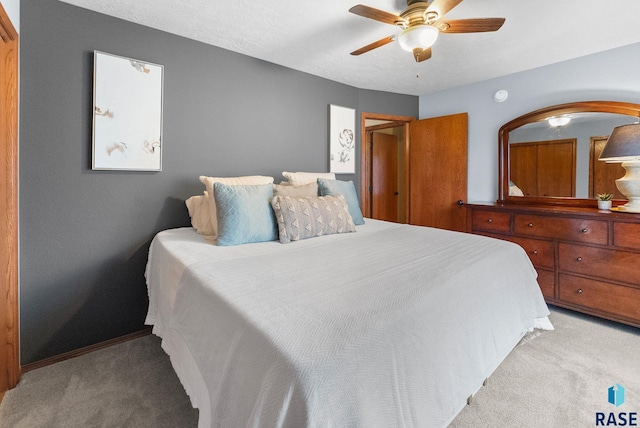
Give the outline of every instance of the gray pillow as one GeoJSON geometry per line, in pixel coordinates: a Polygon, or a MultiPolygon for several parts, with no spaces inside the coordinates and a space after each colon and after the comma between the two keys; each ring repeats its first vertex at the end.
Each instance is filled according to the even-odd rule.
{"type": "Polygon", "coordinates": [[[280,243],[284,243],[319,236],[338,233],[355,232],[356,229],[344,198],[341,194],[337,196],[308,196],[304,197],[274,196],[271,202],[278,226],[280,243]]]}

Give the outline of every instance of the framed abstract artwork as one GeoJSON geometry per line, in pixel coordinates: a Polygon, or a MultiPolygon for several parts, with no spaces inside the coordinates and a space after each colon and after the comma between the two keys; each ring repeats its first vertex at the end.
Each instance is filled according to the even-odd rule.
{"type": "Polygon", "coordinates": [[[355,109],[333,105],[329,105],[329,123],[330,165],[330,172],[337,173],[355,173],[355,109]]]}
{"type": "Polygon", "coordinates": [[[94,55],[93,131],[92,146],[92,170],[102,170],[162,171],[163,85],[163,66],[101,52],[95,50],[94,55]]]}

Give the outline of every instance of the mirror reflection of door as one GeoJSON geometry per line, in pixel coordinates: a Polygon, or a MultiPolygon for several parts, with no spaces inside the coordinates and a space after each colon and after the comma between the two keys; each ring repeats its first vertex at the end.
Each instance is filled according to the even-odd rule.
{"type": "MultiPolygon", "coordinates": [[[[521,191],[524,196],[537,196],[537,147],[534,145],[518,143],[510,145],[510,180],[512,184],[510,184],[510,189],[515,187],[521,191]]],[[[513,196],[519,196],[517,194],[513,196]]]]}
{"type": "Polygon", "coordinates": [[[510,144],[510,177],[512,182],[521,189],[525,196],[576,197],[576,139],[557,140],[514,143],[510,144]]]}
{"type": "Polygon", "coordinates": [[[605,193],[610,193],[614,194],[614,199],[627,199],[617,188],[615,181],[625,175],[626,171],[622,168],[621,163],[609,163],[598,160],[603,149],[608,139],[608,136],[603,136],[599,137],[591,137],[590,152],[589,197],[596,198],[598,194],[605,193]]]}
{"type": "MultiPolygon", "coordinates": [[[[587,199],[594,199],[598,193],[613,193],[616,199],[625,199],[617,190],[615,180],[624,176],[624,172],[618,164],[607,164],[598,160],[598,156],[611,130],[617,126],[638,122],[638,115],[634,106],[630,104],[630,111],[626,112],[622,108],[627,104],[610,102],[587,102],[558,106],[558,111],[545,109],[543,113],[531,112],[526,119],[518,118],[517,126],[510,128],[506,135],[509,152],[505,154],[503,166],[506,166],[507,178],[501,177],[501,191],[505,192],[505,196],[555,197],[587,199]],[[539,188],[541,177],[538,173],[538,167],[526,162],[539,155],[539,150],[531,154],[532,149],[518,148],[521,154],[514,154],[518,159],[510,159],[513,146],[526,142],[536,142],[576,139],[575,174],[575,193],[567,191],[568,187],[563,185],[563,190],[556,188],[560,174],[565,185],[570,182],[566,178],[570,171],[554,172],[556,168],[574,168],[574,163],[555,162],[550,159],[548,172],[541,176],[547,179],[546,190],[539,188]],[[562,126],[553,126],[548,119],[559,115],[567,116],[571,121],[562,126]],[[594,139],[600,139],[598,147],[594,149],[594,139]],[[523,170],[528,166],[531,174],[523,170]],[[571,111],[572,107],[579,110],[571,111]],[[531,153],[525,155],[526,150],[531,153]]],[[[557,149],[548,147],[549,153],[557,149]]],[[[499,141],[504,142],[501,136],[499,141]]]]}
{"type": "Polygon", "coordinates": [[[399,193],[398,182],[398,161],[399,143],[396,135],[379,132],[370,132],[369,134],[371,149],[371,174],[372,180],[371,187],[371,216],[375,219],[398,222],[398,197],[399,193]]]}

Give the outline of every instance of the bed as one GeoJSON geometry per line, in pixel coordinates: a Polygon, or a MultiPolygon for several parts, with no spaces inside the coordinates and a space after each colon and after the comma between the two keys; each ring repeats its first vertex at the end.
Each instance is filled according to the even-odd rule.
{"type": "Polygon", "coordinates": [[[536,273],[523,249],[513,243],[469,234],[367,219],[354,233],[336,234],[284,244],[274,241],[224,247],[209,243],[191,227],[161,231],[151,242],[146,274],[150,303],[146,323],[152,326],[194,406],[199,409],[199,427],[392,427],[440,427],[448,425],[519,341],[534,328],[550,329],[548,310],[536,281],[536,273]]]}

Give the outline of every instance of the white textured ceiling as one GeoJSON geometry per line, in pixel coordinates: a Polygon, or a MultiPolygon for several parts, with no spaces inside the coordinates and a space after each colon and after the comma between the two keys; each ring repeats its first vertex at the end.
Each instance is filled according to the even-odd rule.
{"type": "Polygon", "coordinates": [[[351,56],[350,52],[381,38],[399,33],[396,27],[349,13],[348,8],[359,3],[397,14],[406,8],[405,0],[274,0],[270,1],[252,0],[61,0],[67,3],[179,35],[284,66],[360,88],[415,95],[423,95],[445,89],[488,79],[634,43],[640,42],[640,0],[465,0],[446,15],[447,19],[503,17],[507,20],[499,31],[491,33],[461,34],[441,34],[433,48],[433,58],[418,64],[394,42],[359,56],[351,56]]]}

